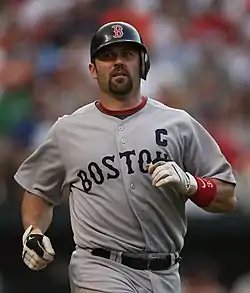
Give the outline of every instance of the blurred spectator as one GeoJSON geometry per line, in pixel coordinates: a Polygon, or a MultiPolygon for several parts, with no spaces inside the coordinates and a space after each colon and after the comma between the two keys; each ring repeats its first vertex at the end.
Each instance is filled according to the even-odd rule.
{"type": "Polygon", "coordinates": [[[151,45],[150,23],[151,20],[148,11],[140,11],[132,9],[130,2],[126,0],[118,0],[120,1],[116,1],[116,5],[113,6],[104,13],[102,15],[100,19],[100,24],[103,24],[107,22],[112,21],[122,20],[131,24],[139,30],[146,45],[149,46],[151,45]]]}
{"type": "Polygon", "coordinates": [[[192,260],[192,263],[188,264],[185,268],[183,278],[183,284],[182,293],[227,293],[226,288],[219,282],[218,277],[219,273],[218,264],[213,262],[212,259],[202,258],[200,259],[196,259],[192,260]]]}

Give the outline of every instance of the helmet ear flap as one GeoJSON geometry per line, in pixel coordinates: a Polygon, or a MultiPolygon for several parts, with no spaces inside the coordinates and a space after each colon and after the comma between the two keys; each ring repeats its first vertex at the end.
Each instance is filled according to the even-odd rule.
{"type": "Polygon", "coordinates": [[[141,54],[141,78],[145,80],[146,80],[146,78],[150,68],[150,61],[148,53],[146,51],[142,51],[141,54]]]}

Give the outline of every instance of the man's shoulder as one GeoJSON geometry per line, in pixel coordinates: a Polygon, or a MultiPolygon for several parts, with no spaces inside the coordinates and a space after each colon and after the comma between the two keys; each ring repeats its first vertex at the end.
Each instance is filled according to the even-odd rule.
{"type": "Polygon", "coordinates": [[[181,117],[184,119],[189,119],[190,115],[188,112],[183,109],[176,108],[169,106],[166,105],[159,101],[149,97],[148,99],[148,103],[147,103],[150,108],[153,109],[159,113],[159,114],[162,113],[162,115],[172,115],[176,116],[180,118],[181,117]]]}
{"type": "Polygon", "coordinates": [[[94,102],[87,104],[79,108],[72,113],[73,114],[67,115],[69,118],[73,118],[79,115],[82,115],[87,114],[93,112],[93,110],[96,110],[95,103],[97,102],[94,102]]]}
{"type": "MultiPolygon", "coordinates": [[[[79,116],[86,116],[90,114],[90,115],[96,110],[95,103],[96,102],[92,102],[79,108],[73,112],[74,113],[64,115],[58,118],[58,122],[60,122],[60,124],[69,123],[72,121],[76,120],[74,119],[79,119],[79,116]]],[[[81,118],[82,120],[82,117],[81,118]]]]}

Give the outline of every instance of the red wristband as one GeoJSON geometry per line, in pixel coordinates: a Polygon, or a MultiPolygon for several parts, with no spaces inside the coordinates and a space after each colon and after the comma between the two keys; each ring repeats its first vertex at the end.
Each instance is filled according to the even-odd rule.
{"type": "Polygon", "coordinates": [[[202,208],[207,207],[210,205],[210,204],[214,199],[217,193],[217,187],[215,183],[211,179],[207,178],[205,178],[195,177],[198,187],[196,194],[190,197],[191,200],[198,206],[202,208]]]}

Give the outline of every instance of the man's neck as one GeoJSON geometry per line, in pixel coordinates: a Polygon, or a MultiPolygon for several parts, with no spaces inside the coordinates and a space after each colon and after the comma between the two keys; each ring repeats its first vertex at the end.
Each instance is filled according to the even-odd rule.
{"type": "Polygon", "coordinates": [[[114,111],[120,111],[129,109],[133,108],[137,106],[141,103],[142,99],[142,97],[140,93],[134,95],[130,95],[126,97],[125,96],[122,98],[114,97],[103,94],[101,94],[100,99],[101,104],[107,109],[114,111]]]}

